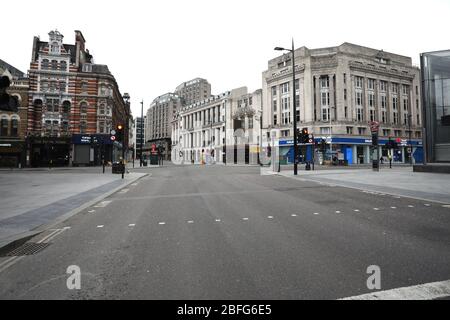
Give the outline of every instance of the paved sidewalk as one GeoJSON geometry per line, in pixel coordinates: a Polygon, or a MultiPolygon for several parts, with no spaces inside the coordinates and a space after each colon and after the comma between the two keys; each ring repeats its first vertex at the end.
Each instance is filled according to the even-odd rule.
{"type": "Polygon", "coordinates": [[[120,174],[111,174],[110,168],[105,174],[94,172],[90,169],[84,170],[59,170],[36,172],[0,172],[0,191],[2,195],[0,199],[0,248],[9,243],[28,235],[32,231],[56,221],[70,213],[75,214],[76,209],[93,200],[99,200],[110,193],[118,190],[146,175],[145,173],[128,173],[122,181],[120,174]]]}
{"type": "Polygon", "coordinates": [[[307,171],[299,171],[296,178],[291,171],[284,170],[277,174],[284,176],[305,181],[312,181],[364,190],[385,193],[434,201],[446,204],[450,204],[450,176],[445,174],[423,173],[413,172],[411,167],[397,167],[392,169],[386,168],[381,169],[379,172],[375,172],[371,169],[351,169],[307,171]]]}

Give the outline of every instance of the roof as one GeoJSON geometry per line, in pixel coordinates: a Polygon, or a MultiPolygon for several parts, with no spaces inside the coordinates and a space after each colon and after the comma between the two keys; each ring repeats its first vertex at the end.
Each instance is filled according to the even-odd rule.
{"type": "Polygon", "coordinates": [[[3,71],[8,70],[12,76],[19,78],[21,78],[25,76],[25,73],[14,67],[1,59],[0,60],[0,69],[3,71]]]}

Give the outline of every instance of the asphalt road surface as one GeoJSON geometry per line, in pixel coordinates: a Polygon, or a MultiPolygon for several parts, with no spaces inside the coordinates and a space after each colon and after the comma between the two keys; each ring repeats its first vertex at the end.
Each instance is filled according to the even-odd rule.
{"type": "Polygon", "coordinates": [[[33,255],[0,258],[0,298],[6,299],[337,299],[374,292],[367,287],[368,266],[379,266],[381,273],[381,291],[450,279],[450,209],[435,203],[377,193],[373,194],[352,189],[330,186],[271,175],[261,175],[258,167],[192,166],[171,166],[151,169],[151,175],[142,179],[30,241],[34,243],[49,243],[44,249],[33,255]],[[80,289],[69,290],[67,284],[69,266],[78,266],[81,272],[80,289]]]}

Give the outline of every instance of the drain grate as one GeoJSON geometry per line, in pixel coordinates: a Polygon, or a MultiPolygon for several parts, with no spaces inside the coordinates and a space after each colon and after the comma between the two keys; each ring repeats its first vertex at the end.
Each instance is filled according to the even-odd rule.
{"type": "Polygon", "coordinates": [[[51,244],[49,243],[26,243],[16,248],[11,251],[1,254],[0,256],[4,257],[17,256],[23,256],[32,255],[37,253],[43,250],[51,244]]]}

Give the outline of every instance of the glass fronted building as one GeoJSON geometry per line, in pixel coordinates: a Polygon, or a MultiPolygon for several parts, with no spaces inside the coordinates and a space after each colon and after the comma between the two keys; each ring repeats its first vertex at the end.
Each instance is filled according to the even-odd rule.
{"type": "Polygon", "coordinates": [[[423,136],[426,153],[425,159],[426,163],[450,163],[450,50],[431,52],[421,54],[422,90],[422,99],[425,133],[423,136]]]}

